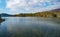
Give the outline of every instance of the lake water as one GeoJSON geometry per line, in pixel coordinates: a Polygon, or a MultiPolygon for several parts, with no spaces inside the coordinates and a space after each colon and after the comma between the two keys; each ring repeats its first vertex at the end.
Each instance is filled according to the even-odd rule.
{"type": "Polygon", "coordinates": [[[33,17],[1,17],[5,19],[5,21],[1,23],[0,28],[0,37],[60,37],[60,18],[47,18],[33,17]]]}

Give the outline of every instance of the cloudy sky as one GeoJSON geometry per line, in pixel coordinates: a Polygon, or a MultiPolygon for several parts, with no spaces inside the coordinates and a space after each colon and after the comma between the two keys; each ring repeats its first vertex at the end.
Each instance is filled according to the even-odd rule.
{"type": "Polygon", "coordinates": [[[3,13],[13,14],[24,13],[33,13],[37,12],[48,11],[53,9],[57,9],[60,8],[60,0],[0,0],[0,14],[3,13]]]}

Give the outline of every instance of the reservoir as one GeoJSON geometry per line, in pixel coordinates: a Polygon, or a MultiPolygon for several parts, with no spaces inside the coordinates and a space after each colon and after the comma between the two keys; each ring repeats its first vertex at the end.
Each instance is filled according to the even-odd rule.
{"type": "Polygon", "coordinates": [[[5,21],[1,23],[0,28],[0,37],[60,37],[60,18],[47,18],[33,17],[1,17],[6,20],[5,21]]]}

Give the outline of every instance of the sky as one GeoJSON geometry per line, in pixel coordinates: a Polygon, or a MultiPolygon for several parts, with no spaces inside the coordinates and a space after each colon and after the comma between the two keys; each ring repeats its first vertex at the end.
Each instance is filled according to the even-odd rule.
{"type": "Polygon", "coordinates": [[[0,15],[2,13],[13,14],[26,13],[31,13],[40,12],[47,11],[60,8],[60,0],[0,0],[0,15]]]}

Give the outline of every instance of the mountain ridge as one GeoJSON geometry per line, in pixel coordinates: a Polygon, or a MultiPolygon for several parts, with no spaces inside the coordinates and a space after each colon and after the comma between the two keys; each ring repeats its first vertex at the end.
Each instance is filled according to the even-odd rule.
{"type": "Polygon", "coordinates": [[[1,14],[2,18],[3,16],[6,17],[11,17],[9,16],[18,17],[60,17],[60,9],[55,9],[53,10],[42,12],[30,13],[23,14],[23,13],[12,15],[4,13],[1,14]]]}

